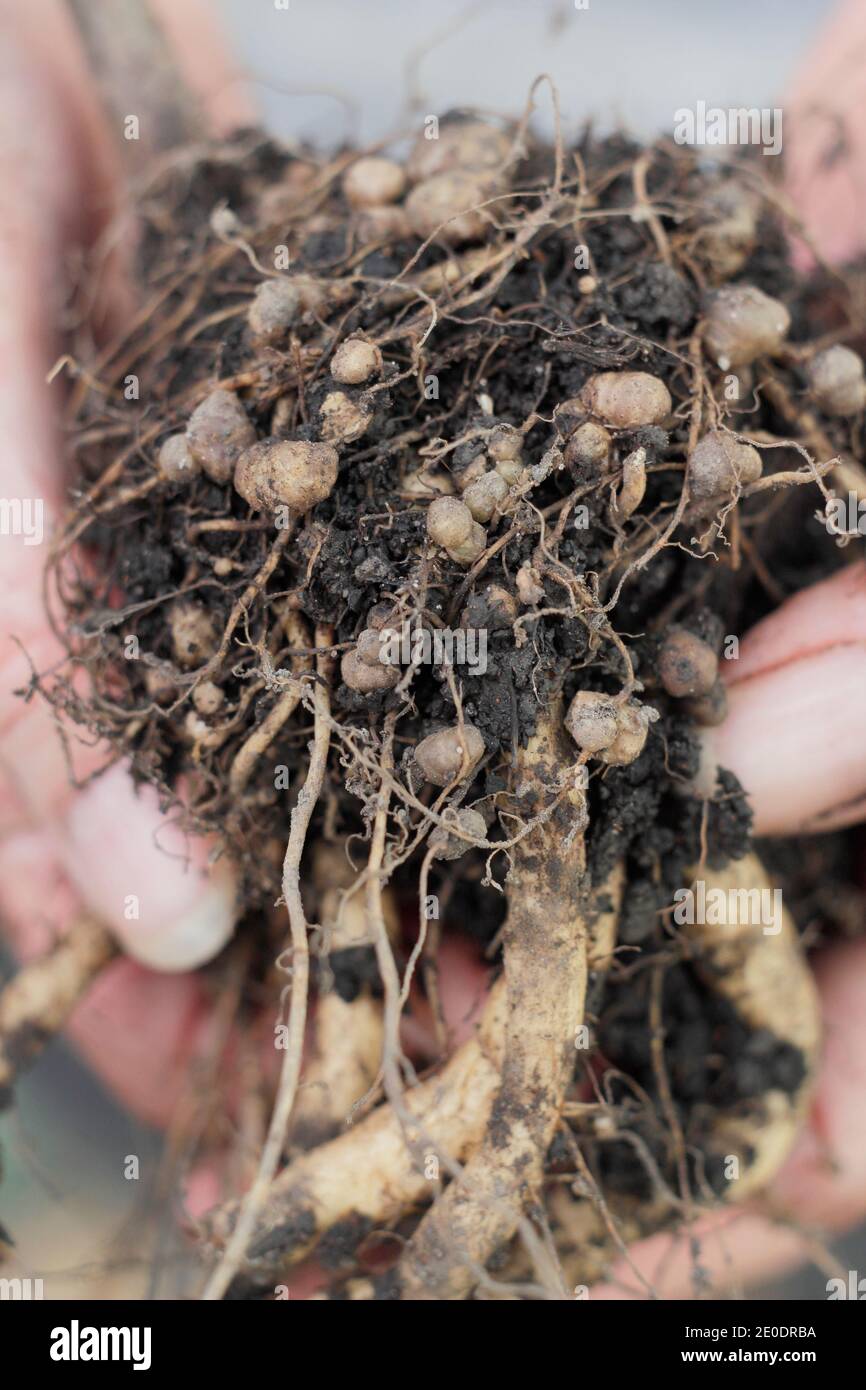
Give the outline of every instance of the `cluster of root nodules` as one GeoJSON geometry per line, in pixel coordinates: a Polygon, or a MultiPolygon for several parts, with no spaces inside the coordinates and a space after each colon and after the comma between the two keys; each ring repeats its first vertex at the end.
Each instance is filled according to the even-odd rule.
{"type": "MultiPolygon", "coordinates": [[[[716,1098],[799,1084],[803,1065],[763,1037],[743,1063],[744,1025],[698,983],[670,921],[671,896],[687,864],[720,864],[747,851],[751,813],[735,779],[725,773],[703,800],[687,794],[698,771],[698,732],[724,718],[724,643],[794,590],[848,558],[813,517],[827,504],[831,461],[848,453],[864,401],[863,364],[844,344],[847,320],[842,284],[805,282],[790,267],[778,204],[755,162],[707,170],[687,149],[587,138],[573,148],[538,146],[523,123],[497,126],[454,115],[399,162],[350,152],[323,164],[252,137],[175,163],[154,180],[141,203],[140,306],[121,338],[71,363],[72,432],[79,483],[51,561],[52,613],[69,649],[67,667],[36,679],[43,696],[160,790],[193,832],[209,832],[238,868],[240,934],[248,940],[249,999],[272,998],[286,977],[266,973],[287,935],[278,895],[290,814],[309,771],[313,726],[325,719],[331,746],[301,865],[317,994],[374,1020],[383,995],[363,877],[376,813],[387,799],[379,876],[392,954],[402,975],[421,931],[403,1011],[431,1020],[415,1069],[441,1064],[454,1046],[441,1012],[437,960],[443,938],[474,937],[495,971],[513,861],[533,823],[573,776],[586,812],[570,829],[590,891],[624,868],[617,953],[589,983],[592,1047],[578,1056],[572,1102],[601,1058],[621,1069],[607,1088],[604,1162],[586,1153],[601,1189],[660,1192],[692,1180],[697,1197],[722,1184],[699,1148],[716,1098]],[[561,701],[564,752],[547,785],[530,785],[522,757],[543,716],[561,701]],[[667,1042],[651,1066],[648,966],[670,967],[658,1002],[667,1042]],[[628,1106],[630,1140],[615,1140],[617,1102],[628,1106]],[[316,687],[329,689],[329,712],[314,714],[316,687]]],[[[368,1228],[411,1231],[416,1209],[332,1231],[337,1281],[363,1267],[368,1228]]],[[[348,1103],[289,1129],[286,1154],[340,1132],[348,1103]]],[[[354,1101],[382,1105],[378,1061],[359,1057],[354,1101]]],[[[579,1125],[570,1119],[550,1163],[560,1197],[579,1125]]],[[[400,1060],[408,1097],[416,1077],[400,1060]]],[[[541,882],[559,866],[535,864],[541,882]]]]}

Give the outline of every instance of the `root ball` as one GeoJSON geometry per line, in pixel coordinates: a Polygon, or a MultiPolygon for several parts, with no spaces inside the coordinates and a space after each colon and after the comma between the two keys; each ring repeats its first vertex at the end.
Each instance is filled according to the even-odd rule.
{"type": "Polygon", "coordinates": [[[177,600],[171,607],[169,620],[173,651],[178,664],[187,669],[194,669],[205,663],[218,647],[217,632],[212,618],[205,608],[192,600],[177,600]]]}
{"type": "Polygon", "coordinates": [[[575,430],[568,440],[563,451],[566,463],[570,465],[579,464],[589,465],[597,468],[603,466],[608,461],[612,440],[609,431],[594,421],[586,421],[575,430]]]}
{"type": "Polygon", "coordinates": [[[634,701],[631,701],[617,708],[617,716],[618,728],[616,737],[611,744],[599,753],[601,760],[610,765],[620,766],[629,764],[636,760],[643,750],[647,739],[649,724],[658,717],[657,712],[634,701]]]}
{"type": "Polygon", "coordinates": [[[330,369],[333,379],[341,384],[358,385],[364,383],[372,376],[379,373],[382,367],[382,357],[380,351],[374,344],[359,338],[345,340],[336,350],[332,358],[330,369]]]}
{"type": "Polygon", "coordinates": [[[190,481],[200,473],[200,465],[191,453],[186,436],[181,433],[169,437],[161,445],[158,456],[158,467],[162,475],[171,482],[180,483],[190,481]]]}
{"type": "Polygon", "coordinates": [[[712,687],[706,694],[684,699],[682,705],[684,712],[697,724],[703,727],[714,727],[720,725],[727,716],[728,704],[726,688],[721,679],[717,677],[712,687]]]}
{"type": "Polygon", "coordinates": [[[482,553],[486,543],[486,534],[483,527],[476,522],[469,507],[460,499],[449,497],[442,497],[434,500],[428,508],[427,519],[428,535],[433,543],[442,547],[456,563],[469,567],[482,553]]]}
{"type": "Polygon", "coordinates": [[[396,202],[403,194],[406,184],[406,176],[402,167],[392,159],[376,156],[369,156],[357,160],[347,171],[343,178],[343,190],[349,204],[356,209],[375,207],[396,202]]]}
{"type": "Polygon", "coordinates": [[[599,692],[579,691],[572,701],[565,718],[565,726],[572,737],[582,751],[595,754],[608,747],[614,742],[619,728],[616,708],[611,698],[599,692]]]}
{"type": "Polygon", "coordinates": [[[708,695],[716,682],[718,671],[718,657],[709,645],[695,634],[682,627],[676,626],[670,629],[663,642],[659,657],[659,674],[665,690],[675,698],[708,695]]]}
{"type": "Polygon", "coordinates": [[[503,423],[494,427],[487,440],[487,452],[497,465],[504,462],[519,462],[522,456],[523,438],[521,432],[513,426],[503,423]]]}
{"type": "Polygon", "coordinates": [[[507,497],[509,490],[508,484],[498,471],[492,470],[484,473],[468,486],[463,493],[463,500],[476,522],[485,523],[489,522],[495,511],[507,497]]]}
{"type": "Polygon", "coordinates": [[[411,230],[423,241],[435,235],[444,242],[454,245],[484,239],[489,223],[477,205],[484,202],[488,194],[482,181],[472,173],[456,171],[436,175],[417,185],[406,201],[406,212],[411,230]]]}
{"type": "Polygon", "coordinates": [[[364,404],[354,400],[342,391],[332,391],[325,398],[321,407],[321,432],[323,439],[331,443],[347,444],[355,441],[365,433],[372,421],[372,410],[364,404]]]}
{"type": "MultiPolygon", "coordinates": [[[[470,841],[448,831],[439,826],[430,834],[430,848],[436,859],[451,861],[461,858],[472,846],[470,841]]],[[[461,808],[453,815],[453,820],[465,834],[482,841],[486,838],[487,826],[481,813],[471,808],[461,808]]]]}
{"type": "Polygon", "coordinates": [[[443,123],[436,139],[427,139],[426,134],[417,140],[407,161],[407,171],[412,182],[417,183],[442,173],[457,170],[491,173],[499,169],[508,155],[511,143],[506,133],[482,121],[461,119],[443,123]]]}
{"type": "Polygon", "coordinates": [[[248,310],[247,321],[251,336],[258,343],[272,345],[283,340],[303,309],[302,296],[296,284],[286,279],[267,279],[258,287],[248,310]]]}
{"type": "Polygon", "coordinates": [[[378,663],[369,663],[356,648],[344,654],[341,661],[341,675],[344,682],[350,689],[362,694],[370,694],[392,689],[399,683],[401,673],[398,668],[378,663]]]}
{"type": "Polygon", "coordinates": [[[224,691],[212,681],[204,681],[195,687],[192,698],[196,709],[201,716],[212,717],[221,709],[225,701],[224,691]]]}

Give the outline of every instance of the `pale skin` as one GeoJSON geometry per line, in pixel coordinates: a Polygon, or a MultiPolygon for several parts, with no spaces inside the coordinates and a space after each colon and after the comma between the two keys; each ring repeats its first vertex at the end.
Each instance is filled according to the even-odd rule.
{"type": "MultiPolygon", "coordinates": [[[[30,673],[14,634],[42,669],[58,655],[42,612],[40,583],[45,548],[4,536],[0,550],[0,917],[19,958],[38,955],[84,902],[115,930],[122,943],[150,933],[184,933],[197,913],[231,914],[230,879],[221,871],[203,878],[205,851],[162,824],[152,798],[136,794],[120,766],[76,794],[46,705],[12,697],[30,673]],[[142,896],[139,920],[123,915],[129,893],[142,896]]],[[[55,327],[64,274],[77,246],[91,243],[121,202],[118,158],[59,0],[26,6],[0,0],[0,20],[10,73],[0,85],[0,238],[0,438],[3,442],[3,496],[45,499],[46,532],[63,504],[64,481],[58,425],[62,387],[45,385],[46,373],[62,348],[55,327]]],[[[866,568],[861,564],[837,580],[800,595],[741,641],[739,661],[725,663],[732,713],[714,738],[717,758],[740,775],[752,796],[758,832],[778,834],[861,821],[866,810],[866,742],[862,735],[863,690],[866,683],[866,568]]],[[[772,1189],[773,1205],[794,1211],[798,1222],[841,1231],[866,1214],[866,941],[828,950],[816,962],[827,1022],[822,1081],[807,1131],[772,1189]]],[[[182,1084],[186,1060],[205,1049],[214,1024],[197,974],[158,975],[123,957],[106,970],[72,1020],[69,1034],[83,1055],[130,1109],[153,1123],[165,1123],[182,1084]]],[[[825,91],[848,112],[866,83],[866,14],[849,0],[816,49],[785,110],[793,167],[792,191],[824,251],[834,257],[863,250],[866,159],[852,119],[853,163],[822,169],[816,123],[807,119],[796,143],[796,116],[825,91]]],[[[204,96],[218,130],[249,119],[251,112],[228,57],[198,4],[160,4],[187,82],[204,96]]],[[[794,1234],[757,1216],[732,1212],[707,1220],[703,1263],[727,1281],[754,1280],[800,1258],[803,1246],[794,1234]]],[[[444,950],[442,981],[445,1008],[457,1036],[464,1035],[483,988],[483,971],[467,946],[451,941],[444,950]]],[[[644,1273],[667,1297],[689,1293],[688,1251],[659,1236],[631,1251],[644,1273]]],[[[103,334],[130,294],[119,273],[111,276],[95,331],[103,334]]],[[[100,766],[100,750],[88,750],[77,768],[100,766]]],[[[622,1298],[623,1288],[611,1286],[598,1294],[622,1298]]]]}

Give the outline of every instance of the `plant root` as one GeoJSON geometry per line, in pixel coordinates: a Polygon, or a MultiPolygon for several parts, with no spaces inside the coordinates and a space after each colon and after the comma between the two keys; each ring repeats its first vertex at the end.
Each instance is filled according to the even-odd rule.
{"type": "MultiPolygon", "coordinates": [[[[765,1188],[787,1156],[804,1119],[815,1079],[820,1043],[820,1009],[817,988],[788,909],[779,906],[779,930],[772,934],[753,922],[724,925],[690,924],[684,929],[694,949],[694,965],[709,986],[729,1001],[752,1030],[761,1030],[794,1049],[802,1060],[802,1079],[792,1092],[772,1090],[721,1113],[714,1126],[715,1151],[736,1160],[726,1200],[742,1201],[765,1188]]],[[[773,891],[772,881],[757,855],[751,854],[719,871],[700,870],[709,892],[714,888],[748,894],[773,891]]]]}
{"type": "Polygon", "coordinates": [[[292,1142],[304,1149],[310,1149],[334,1137],[350,1122],[354,1108],[374,1084],[381,1059],[384,1034],[381,1003],[365,990],[349,1003],[334,992],[321,997],[316,1007],[314,1052],[304,1072],[292,1123],[292,1142]]]}
{"type": "MultiPolygon", "coordinates": [[[[353,1110],[375,1083],[384,1045],[383,1005],[369,985],[362,985],[353,999],[347,1001],[334,988],[320,993],[316,1008],[314,1051],[304,1071],[293,1118],[292,1140],[305,1150],[332,1138],[351,1121],[353,1110]]],[[[341,846],[319,844],[314,848],[312,880],[318,894],[318,913],[322,929],[324,960],[343,951],[357,952],[370,946],[366,914],[360,895],[348,895],[356,876],[341,846]]],[[[393,892],[388,887],[382,891],[382,906],[389,937],[396,939],[399,921],[393,892]]]]}
{"type": "MultiPolygon", "coordinates": [[[[220,1260],[206,1297],[263,1288],[318,1245],[322,1264],[357,1274],[366,1235],[384,1230],[403,1253],[385,1276],[338,1281],[335,1297],[565,1297],[558,1245],[573,1276],[586,1238],[609,1254],[654,1225],[690,1224],[701,1203],[757,1192],[788,1145],[807,1096],[818,1031],[789,1036],[790,1018],[813,1019],[806,988],[783,1019],[742,983],[782,959],[771,988],[799,980],[805,968],[790,935],[688,933],[670,926],[670,898],[688,864],[737,860],[751,844],[748,798],[729,772],[711,804],[681,798],[697,769],[696,730],[724,715],[717,666],[724,633],[742,632],[806,581],[853,559],[811,516],[806,556],[789,542],[816,486],[830,522],[827,473],[864,491],[854,463],[863,414],[827,414],[809,368],[819,344],[802,332],[850,316],[841,297],[826,304],[788,262],[783,216],[772,188],[748,164],[706,172],[692,151],[587,135],[574,147],[537,145],[524,123],[480,130],[496,156],[459,238],[453,217],[417,219],[422,178],[403,206],[346,212],[353,152],[323,162],[252,134],[169,162],[147,188],[141,211],[141,311],[95,358],[85,331],[69,342],[69,430],[80,463],[75,505],[49,555],[46,595],[69,659],[27,686],[157,789],[191,833],[211,833],[236,861],[249,975],[241,1007],[261,1001],[280,887],[289,911],[291,997],[282,1074],[267,1137],[255,1080],[233,1191],[242,1191],[262,1150],[247,1196],[219,1209],[206,1226],[220,1260]],[[741,275],[798,327],[796,345],[771,344],[731,377],[710,337],[718,288],[741,275]],[[449,1056],[435,965],[458,939],[505,963],[474,1038],[449,1056]],[[442,1057],[420,1081],[401,1048],[401,1019],[413,985],[427,990],[442,1057]],[[343,863],[303,909],[310,843],[367,847],[349,878],[343,863]],[[217,391],[238,424],[237,458],[203,440],[201,408],[217,391]],[[760,238],[729,238],[714,199],[751,205],[752,183],[765,202],[760,238]],[[699,681],[664,679],[672,623],[705,653],[699,681]],[[418,903],[419,929],[405,969],[390,919],[390,894],[418,903]],[[439,543],[439,493],[468,532],[453,549],[439,543]],[[429,753],[457,732],[464,760],[444,776],[429,753]],[[301,1074],[309,981],[317,993],[313,1051],[301,1074]],[[287,791],[301,785],[282,874],[287,791]],[[138,408],[124,396],[128,373],[151,385],[138,408]],[[561,1210],[580,1209],[589,1237],[568,1234],[561,1210]],[[275,235],[290,254],[288,274],[271,268],[275,235]],[[555,693],[575,712],[565,739],[555,693]],[[300,487],[297,460],[321,463],[300,487]],[[723,1182],[727,1158],[738,1158],[738,1181],[723,1182]],[[347,353],[372,369],[346,375],[347,353]],[[250,485],[267,458],[268,487],[250,485]],[[485,663],[469,658],[483,633],[485,663]]],[[[85,284],[68,321],[84,324],[85,284]]]]}
{"type": "MultiPolygon", "coordinates": [[[[416,1164],[397,1114],[385,1103],[350,1131],[295,1160],[275,1179],[248,1252],[247,1271],[256,1282],[273,1278],[311,1252],[321,1237],[334,1228],[350,1222],[360,1236],[374,1226],[387,1226],[431,1197],[431,1180],[416,1164]]],[[[501,1079],[505,1045],[506,981],[501,976],[492,987],[475,1037],[462,1045],[439,1072],[406,1092],[405,1106],[425,1133],[433,1137],[439,1150],[459,1161],[481,1142],[501,1079]]],[[[611,899],[611,906],[590,919],[588,957],[599,971],[610,964],[622,881],[621,865],[617,867],[596,897],[611,899]]],[[[232,1228],[238,1203],[228,1204],[208,1219],[206,1233],[215,1244],[225,1242],[232,1228]]],[[[583,927],[583,917],[573,924],[575,936],[583,927]]]]}
{"type": "Polygon", "coordinates": [[[118,951],[111,934],[91,917],[79,917],[48,954],[22,967],[0,993],[0,1110],[9,1099],[16,1075],[23,1066],[33,1061],[63,1025],[92,982],[118,951]]]}
{"type": "Polygon", "coordinates": [[[291,827],[283,865],[283,895],[290,921],[292,964],[292,986],[287,1045],[269,1128],[254,1182],[244,1197],[232,1235],[202,1295],[204,1301],[214,1301],[222,1298],[243,1258],[260,1209],[278,1166],[296,1095],[301,1068],[309,984],[309,954],[306,919],[300,891],[300,865],[309,825],[324,782],[330,739],[330,649],[333,634],[331,628],[323,625],[316,629],[317,660],[314,693],[314,736],[307,775],[291,816],[291,827]]]}
{"type": "MultiPolygon", "coordinates": [[[[753,921],[727,925],[687,924],[684,928],[695,967],[709,988],[728,1001],[751,1030],[760,1031],[793,1048],[802,1059],[802,1080],[791,1092],[774,1089],[715,1112],[706,1154],[722,1159],[729,1181],[722,1200],[740,1204],[765,1191],[788,1155],[803,1122],[815,1080],[820,1040],[819,998],[791,914],[781,908],[778,933],[766,934],[753,921]]],[[[608,1276],[611,1263],[618,1255],[628,1259],[627,1246],[636,1241],[677,1227],[684,1215],[682,1202],[658,1187],[648,1201],[619,1192],[604,1197],[580,1160],[580,1134],[572,1136],[580,1173],[574,1183],[551,1182],[545,1197],[546,1212],[569,1286],[585,1289],[608,1276]]],[[[708,896],[715,889],[728,893],[773,891],[772,881],[757,855],[751,854],[718,870],[702,868],[692,874],[704,880],[708,896]]],[[[525,1253],[515,1248],[504,1273],[510,1282],[526,1278],[529,1268],[525,1253]]],[[[607,1110],[603,1121],[608,1127],[617,1125],[614,1111],[607,1110]]],[[[584,1121],[590,1134],[597,1122],[594,1116],[584,1121]]]]}
{"type": "MultiPolygon", "coordinates": [[[[347,1221],[362,1235],[374,1226],[395,1221],[407,1210],[430,1199],[431,1181],[414,1163],[401,1122],[387,1103],[340,1137],[294,1160],[272,1183],[247,1248],[246,1271],[256,1283],[266,1283],[310,1252],[324,1233],[347,1221]]],[[[499,980],[491,992],[477,1034],[458,1049],[440,1072],[405,1092],[404,1105],[425,1131],[435,1135],[437,1144],[458,1161],[479,1138],[500,1081],[505,1009],[505,983],[499,980]]],[[[231,1203],[209,1217],[205,1233],[215,1245],[227,1241],[235,1225],[239,1203],[231,1203]]]]}
{"type": "MultiPolygon", "coordinates": [[[[524,1211],[535,1202],[542,1182],[544,1159],[557,1124],[565,1091],[573,1070],[576,1031],[582,1022],[587,973],[587,932],[585,915],[576,908],[586,895],[582,834],[586,824],[585,801],[579,778],[554,813],[517,845],[508,879],[509,911],[504,936],[507,1005],[502,1082],[479,1150],[428,1213],[410,1241],[396,1271],[401,1297],[412,1299],[454,1299],[468,1296],[490,1256],[513,1235],[524,1211]]],[[[562,745],[561,712],[558,703],[518,758],[518,778],[538,789],[552,786],[569,757],[562,745]]]]}

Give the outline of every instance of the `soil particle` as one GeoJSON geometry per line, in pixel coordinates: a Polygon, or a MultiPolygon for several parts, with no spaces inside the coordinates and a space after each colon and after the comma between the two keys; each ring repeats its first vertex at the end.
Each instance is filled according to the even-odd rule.
{"type": "Polygon", "coordinates": [[[248,1247],[248,1258],[253,1262],[266,1256],[273,1258],[278,1255],[288,1257],[297,1246],[306,1244],[316,1233],[316,1218],[311,1210],[299,1206],[293,1214],[292,1219],[275,1226],[248,1247]]]}
{"type": "Polygon", "coordinates": [[[316,1248],[316,1259],[327,1269],[351,1268],[356,1263],[356,1251],[369,1234],[373,1228],[373,1223],[366,1217],[354,1211],[343,1220],[337,1223],[322,1237],[316,1248]]]}
{"type": "Polygon", "coordinates": [[[327,959],[327,967],[333,978],[333,987],[335,991],[344,1002],[350,1003],[356,998],[363,988],[368,987],[376,997],[380,997],[382,993],[382,986],[374,948],[370,945],[361,947],[349,947],[332,953],[327,959]]]}

